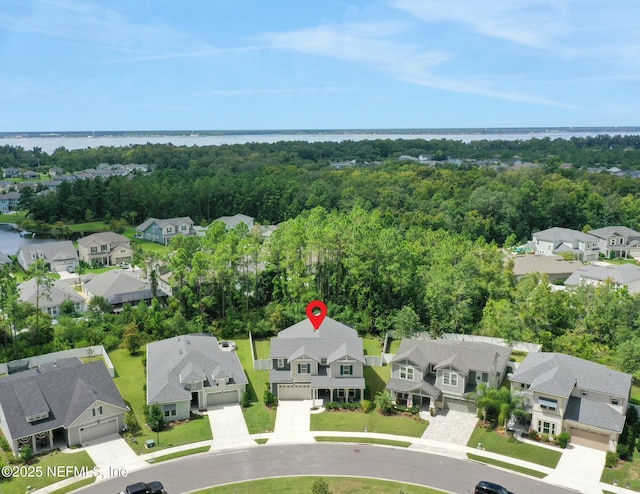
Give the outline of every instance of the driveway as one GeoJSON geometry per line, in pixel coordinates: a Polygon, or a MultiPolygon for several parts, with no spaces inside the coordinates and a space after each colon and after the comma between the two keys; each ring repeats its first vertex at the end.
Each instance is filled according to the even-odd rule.
{"type": "Polygon", "coordinates": [[[432,417],[427,414],[424,418],[429,421],[429,425],[421,438],[462,446],[466,446],[472,433],[475,428],[478,421],[477,415],[473,414],[449,410],[439,410],[437,414],[432,417]]]}
{"type": "Polygon", "coordinates": [[[563,450],[561,459],[553,472],[544,479],[545,482],[561,486],[573,488],[582,493],[591,494],[601,494],[602,490],[600,486],[600,477],[605,464],[606,452],[584,446],[570,444],[563,450]]]}
{"type": "Polygon", "coordinates": [[[311,442],[316,442],[310,432],[310,412],[313,405],[313,400],[304,400],[302,401],[279,401],[278,405],[274,432],[268,442],[269,445],[276,444],[311,442]]]}
{"type": "MultiPolygon", "coordinates": [[[[148,467],[148,463],[140,458],[136,454],[119,434],[112,434],[102,438],[87,442],[83,446],[86,451],[100,470],[103,478],[98,477],[98,481],[117,476],[110,472],[123,471],[130,472],[148,467]]],[[[76,450],[68,450],[71,452],[76,450]]]]}
{"type": "Polygon", "coordinates": [[[213,437],[213,443],[212,450],[255,446],[258,444],[250,437],[240,404],[231,404],[229,405],[222,405],[208,408],[207,412],[213,437]]]}

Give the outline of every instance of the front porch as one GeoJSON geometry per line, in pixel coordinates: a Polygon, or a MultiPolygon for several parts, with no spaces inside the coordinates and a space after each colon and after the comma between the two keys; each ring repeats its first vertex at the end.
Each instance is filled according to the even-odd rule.
{"type": "Polygon", "coordinates": [[[55,429],[41,432],[19,438],[13,441],[13,449],[17,457],[23,448],[30,447],[33,454],[41,454],[52,450],[65,448],[68,443],[68,439],[66,430],[62,428],[55,429]]]}

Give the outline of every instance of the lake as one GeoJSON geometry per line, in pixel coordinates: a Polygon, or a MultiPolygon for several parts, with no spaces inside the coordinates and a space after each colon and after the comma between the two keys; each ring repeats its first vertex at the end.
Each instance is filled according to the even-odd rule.
{"type": "Polygon", "coordinates": [[[51,239],[36,239],[28,237],[22,237],[18,231],[13,230],[10,226],[0,223],[0,252],[9,255],[15,255],[22,245],[52,241],[51,239]]]}
{"type": "Polygon", "coordinates": [[[613,135],[638,135],[640,131],[619,131],[608,129],[583,131],[559,130],[538,130],[522,131],[510,130],[496,133],[478,131],[442,132],[427,131],[395,132],[373,132],[330,131],[314,133],[310,132],[276,132],[272,133],[208,135],[192,134],[179,134],[171,135],[167,133],[142,135],[121,133],[114,135],[93,135],[89,132],[85,135],[61,135],[57,134],[41,135],[30,134],[9,136],[0,136],[0,145],[19,146],[28,151],[36,147],[50,155],[57,149],[63,147],[68,150],[104,147],[123,147],[131,145],[158,144],[172,144],[176,146],[204,146],[241,144],[253,142],[260,143],[271,143],[283,141],[324,142],[339,142],[347,140],[356,141],[382,139],[446,139],[467,142],[478,140],[525,140],[533,138],[557,138],[586,137],[606,134],[613,135]]]}

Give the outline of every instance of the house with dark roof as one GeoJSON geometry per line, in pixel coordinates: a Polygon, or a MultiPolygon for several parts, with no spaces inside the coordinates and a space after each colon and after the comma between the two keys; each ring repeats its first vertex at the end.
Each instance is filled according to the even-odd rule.
{"type": "Polygon", "coordinates": [[[179,218],[162,219],[150,218],[136,227],[136,238],[147,240],[165,245],[168,245],[171,239],[177,235],[191,236],[195,236],[194,223],[190,217],[177,217],[179,218]]]}
{"type": "Polygon", "coordinates": [[[512,389],[520,394],[525,403],[527,411],[531,416],[531,430],[554,437],[562,432],[568,432],[571,436],[571,442],[603,450],[615,451],[624,425],[626,412],[630,397],[632,382],[632,376],[593,362],[560,353],[531,352],[524,360],[510,378],[512,389]]]}
{"type": "Polygon", "coordinates": [[[43,259],[45,264],[49,270],[57,272],[64,271],[71,267],[77,269],[79,262],[78,255],[71,241],[65,240],[66,241],[49,242],[23,245],[18,249],[17,259],[22,268],[27,271],[31,265],[40,259],[43,259]]]}
{"type": "Polygon", "coordinates": [[[83,237],[78,240],[78,251],[80,260],[90,265],[97,264],[105,266],[116,266],[122,262],[130,262],[133,258],[133,250],[130,244],[130,240],[122,235],[112,232],[99,232],[83,237]]]}
{"type": "Polygon", "coordinates": [[[6,213],[17,209],[20,199],[20,193],[13,191],[0,194],[0,213],[6,213]]]}
{"type": "Polygon", "coordinates": [[[582,266],[575,271],[565,282],[565,286],[570,287],[575,287],[583,284],[598,285],[610,283],[617,288],[626,288],[631,294],[640,293],[640,266],[628,263],[616,265],[612,264],[599,263],[582,266]]]}
{"type": "Polygon", "coordinates": [[[433,340],[403,339],[397,353],[391,362],[391,377],[386,387],[397,404],[469,412],[476,412],[475,403],[468,400],[469,394],[475,392],[478,384],[483,383],[490,387],[499,387],[506,375],[511,348],[503,346],[481,342],[433,340]]]}
{"type": "Polygon", "coordinates": [[[157,404],[161,406],[166,421],[189,419],[192,407],[200,410],[211,406],[240,403],[248,382],[236,352],[221,349],[218,341],[214,336],[207,334],[187,334],[147,344],[147,371],[147,405],[157,404]]]}
{"type": "Polygon", "coordinates": [[[39,453],[66,445],[71,446],[85,444],[110,434],[122,432],[124,425],[124,417],[128,409],[102,361],[95,361],[84,364],[77,357],[59,360],[3,377],[0,381],[0,427],[14,454],[18,455],[21,447],[29,445],[34,453],[39,453]]]}
{"type": "Polygon", "coordinates": [[[54,280],[51,286],[47,288],[42,286],[38,287],[35,278],[31,278],[18,286],[20,300],[39,307],[41,311],[49,314],[54,317],[62,314],[62,304],[69,300],[74,303],[74,308],[77,313],[83,313],[86,309],[86,301],[84,297],[70,286],[68,282],[64,280],[54,280]]]}
{"type": "Polygon", "coordinates": [[[356,330],[329,317],[325,317],[317,331],[308,318],[279,332],[277,336],[271,339],[270,352],[271,367],[270,372],[271,392],[280,400],[294,400],[323,399],[329,401],[360,401],[364,396],[365,383],[363,372],[365,361],[362,339],[358,335],[356,330]]]}
{"type": "Polygon", "coordinates": [[[549,256],[554,255],[560,255],[563,253],[569,253],[574,255],[576,259],[584,262],[597,260],[600,252],[598,238],[592,235],[566,228],[554,227],[543,231],[535,232],[532,236],[536,254],[549,256]]]}
{"type": "MultiPolygon", "coordinates": [[[[125,304],[136,305],[143,301],[150,303],[154,297],[154,290],[149,281],[145,279],[143,271],[128,271],[117,269],[98,274],[89,274],[82,277],[82,288],[83,292],[89,300],[96,296],[104,297],[111,306],[115,312],[120,312],[125,304]]],[[[168,297],[159,287],[155,291],[155,298],[162,299],[168,297]]]]}
{"type": "Polygon", "coordinates": [[[22,174],[22,170],[19,169],[14,167],[9,167],[4,169],[4,177],[7,178],[20,178],[21,174],[22,174]]]}
{"type": "Polygon", "coordinates": [[[609,226],[600,229],[590,230],[588,233],[598,239],[599,248],[606,258],[622,257],[623,258],[631,257],[635,254],[640,254],[640,233],[624,226],[609,226]]]}

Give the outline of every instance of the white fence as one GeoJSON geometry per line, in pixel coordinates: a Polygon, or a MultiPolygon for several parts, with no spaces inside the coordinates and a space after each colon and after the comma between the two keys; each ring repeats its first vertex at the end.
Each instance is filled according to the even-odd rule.
{"type": "MultiPolygon", "coordinates": [[[[483,342],[502,346],[509,347],[516,351],[521,351],[529,353],[534,352],[540,352],[542,348],[542,344],[538,344],[523,342],[509,342],[501,338],[462,334],[446,333],[440,336],[440,339],[456,341],[483,342]]],[[[414,336],[413,339],[421,339],[426,340],[437,339],[432,337],[427,333],[419,333],[414,336]]]]}
{"type": "Polygon", "coordinates": [[[271,361],[268,359],[262,359],[260,360],[254,360],[253,362],[254,366],[254,370],[270,370],[271,368],[271,361]]]}
{"type": "Polygon", "coordinates": [[[13,363],[28,363],[28,368],[35,368],[47,363],[54,362],[67,358],[83,358],[102,357],[106,367],[111,377],[115,377],[115,372],[114,367],[106,351],[101,344],[96,346],[92,346],[61,351],[47,354],[24,358],[19,361],[15,361],[6,363],[0,363],[0,375],[7,374],[9,366],[13,363]]]}

